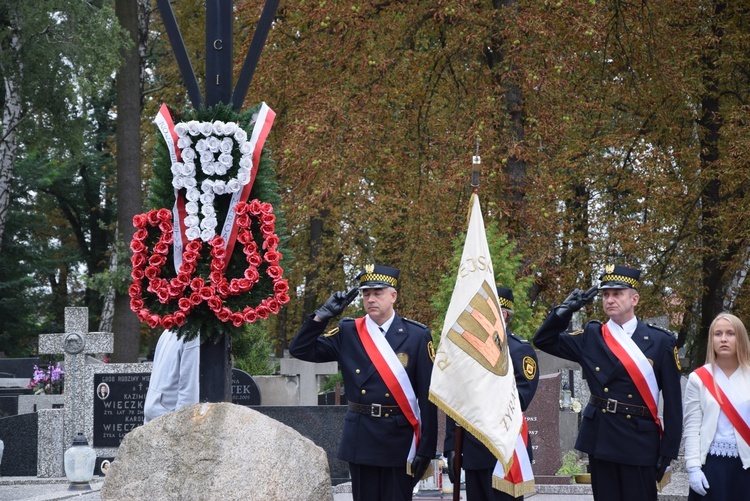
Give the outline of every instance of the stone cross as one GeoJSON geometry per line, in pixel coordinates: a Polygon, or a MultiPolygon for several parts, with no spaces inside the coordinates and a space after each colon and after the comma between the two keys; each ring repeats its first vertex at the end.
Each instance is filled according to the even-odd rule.
{"type": "Polygon", "coordinates": [[[80,413],[83,408],[85,397],[84,379],[86,359],[86,354],[107,353],[112,353],[114,338],[113,333],[93,332],[88,332],[88,308],[82,307],[65,307],[65,333],[39,335],[39,354],[64,354],[65,385],[64,389],[65,401],[64,405],[65,413],[65,448],[69,446],[77,432],[85,432],[82,427],[84,420],[80,413]]]}
{"type": "Polygon", "coordinates": [[[298,405],[307,406],[314,406],[318,405],[318,399],[317,380],[316,376],[321,375],[329,375],[338,373],[338,362],[317,363],[304,361],[292,358],[282,358],[280,361],[280,374],[299,375],[300,384],[299,393],[300,400],[298,405]]]}

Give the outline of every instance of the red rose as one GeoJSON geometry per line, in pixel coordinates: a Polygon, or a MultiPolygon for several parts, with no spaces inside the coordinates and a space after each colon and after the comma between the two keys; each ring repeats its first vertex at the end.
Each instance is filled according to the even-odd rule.
{"type": "Polygon", "coordinates": [[[164,232],[160,239],[160,241],[166,244],[167,245],[173,245],[173,233],[171,228],[171,226],[167,232],[167,230],[163,230],[164,232]]]}
{"type": "Polygon", "coordinates": [[[146,261],[146,259],[144,255],[140,253],[136,254],[131,255],[131,264],[135,267],[140,267],[145,265],[146,261]]]}
{"type": "Polygon", "coordinates": [[[260,204],[260,208],[263,213],[272,213],[273,211],[273,207],[270,203],[266,202],[264,202],[260,204]]]}
{"type": "Polygon", "coordinates": [[[150,314],[147,318],[146,323],[150,326],[148,327],[154,328],[158,327],[160,323],[160,318],[158,315],[154,314],[150,314]]]}
{"type": "Polygon", "coordinates": [[[222,236],[218,235],[216,235],[211,239],[209,243],[211,247],[215,248],[218,247],[223,247],[225,246],[225,242],[222,236]]]}
{"type": "Polygon", "coordinates": [[[242,278],[237,280],[241,291],[243,292],[247,291],[251,289],[254,283],[250,280],[246,278],[242,278]]]}
{"type": "Polygon", "coordinates": [[[243,214],[238,216],[236,220],[236,224],[241,228],[249,228],[250,226],[250,218],[248,214],[243,214]]]}
{"type": "Polygon", "coordinates": [[[259,280],[259,274],[257,268],[253,267],[249,267],[245,270],[244,275],[244,277],[254,284],[255,283],[259,280]]]}
{"type": "Polygon", "coordinates": [[[210,266],[210,270],[216,272],[222,272],[224,269],[224,261],[222,260],[212,260],[210,266]]]}
{"type": "Polygon", "coordinates": [[[222,273],[220,272],[223,270],[217,270],[209,273],[209,280],[214,284],[218,284],[225,280],[222,273]]]}
{"type": "Polygon", "coordinates": [[[274,291],[276,294],[287,293],[289,289],[287,280],[280,280],[275,282],[274,283],[274,291]]]}
{"type": "Polygon", "coordinates": [[[252,233],[246,230],[242,229],[238,232],[237,241],[241,244],[246,245],[251,242],[253,241],[252,233]]]}
{"type": "Polygon", "coordinates": [[[276,218],[274,214],[270,213],[265,213],[261,215],[260,220],[263,226],[264,225],[272,226],[275,224],[275,220],[276,218]]]}
{"type": "Polygon", "coordinates": [[[248,210],[247,212],[253,215],[257,215],[261,213],[261,205],[260,203],[256,198],[249,203],[248,210]]]}
{"type": "Polygon", "coordinates": [[[154,248],[154,252],[159,254],[164,255],[168,254],[169,250],[169,246],[165,243],[161,241],[160,241],[155,244],[154,248]]]}
{"type": "Polygon", "coordinates": [[[289,296],[285,293],[281,294],[277,294],[276,297],[277,301],[282,305],[288,303],[290,300],[289,296]]]}
{"type": "Polygon", "coordinates": [[[247,212],[248,208],[247,204],[244,202],[239,202],[235,205],[235,209],[234,209],[236,214],[243,214],[247,212]]]}
{"type": "Polygon", "coordinates": [[[257,267],[261,265],[262,263],[262,259],[259,253],[252,253],[254,254],[249,254],[246,259],[249,265],[253,267],[257,267]]]}
{"type": "Polygon", "coordinates": [[[192,305],[199,305],[203,300],[200,294],[196,292],[193,292],[190,296],[189,298],[192,305]]]}
{"type": "Polygon", "coordinates": [[[173,232],[173,225],[171,221],[162,221],[158,226],[159,229],[165,234],[173,232]]]}
{"type": "Polygon", "coordinates": [[[240,326],[244,323],[244,319],[242,313],[232,313],[230,318],[232,323],[235,327],[239,327],[240,326]]]}
{"type": "Polygon", "coordinates": [[[147,247],[141,242],[136,240],[132,240],[130,246],[131,251],[135,253],[142,253],[147,251],[147,247]]]}
{"type": "Polygon", "coordinates": [[[216,312],[220,310],[223,304],[222,300],[217,296],[212,296],[212,297],[208,299],[207,303],[209,307],[211,310],[216,312]]]}
{"type": "Polygon", "coordinates": [[[259,318],[264,319],[268,318],[269,312],[269,311],[267,307],[263,305],[259,305],[255,310],[259,318]]]}
{"type": "Polygon", "coordinates": [[[215,287],[218,293],[221,297],[226,297],[230,295],[231,291],[228,282],[224,281],[223,281],[216,285],[215,287]]]}
{"type": "Polygon", "coordinates": [[[130,300],[130,307],[133,312],[137,312],[139,310],[143,308],[144,303],[142,299],[134,298],[130,300]]]}
{"type": "Polygon", "coordinates": [[[200,240],[196,239],[197,240],[192,240],[187,243],[185,247],[185,251],[198,252],[202,249],[202,244],[200,240]]]}
{"type": "Polygon", "coordinates": [[[145,214],[138,214],[133,217],[133,226],[137,228],[144,228],[149,220],[145,214]]]}
{"type": "Polygon", "coordinates": [[[176,284],[178,284],[183,287],[189,285],[191,280],[190,276],[186,273],[182,272],[178,273],[174,280],[176,284]]]}
{"type": "Polygon", "coordinates": [[[277,314],[280,310],[280,303],[275,299],[269,299],[267,302],[267,306],[271,314],[277,314]]]}
{"type": "Polygon", "coordinates": [[[200,296],[203,300],[207,300],[214,296],[214,292],[212,287],[207,286],[202,288],[199,291],[200,296]]]}
{"type": "Polygon", "coordinates": [[[199,253],[194,251],[188,250],[186,250],[183,254],[183,263],[191,264],[196,262],[200,255],[199,253]]]}
{"type": "Polygon", "coordinates": [[[145,270],[145,274],[148,279],[152,281],[156,278],[157,278],[159,273],[160,269],[154,266],[148,266],[145,270]]]}
{"type": "Polygon", "coordinates": [[[275,265],[271,266],[269,266],[266,272],[271,278],[276,279],[281,277],[283,273],[283,269],[279,266],[275,265]]]}
{"type": "Polygon", "coordinates": [[[192,288],[195,292],[201,289],[205,286],[205,283],[203,279],[199,277],[196,277],[191,280],[190,284],[191,290],[192,288]]]}
{"type": "Polygon", "coordinates": [[[176,326],[180,326],[184,325],[186,319],[186,315],[181,311],[178,311],[173,314],[174,320],[176,326]]]}
{"type": "Polygon", "coordinates": [[[158,216],[158,211],[156,210],[152,210],[147,213],[148,222],[151,226],[155,226],[158,225],[159,221],[158,216]]]}
{"type": "Polygon", "coordinates": [[[230,319],[231,315],[231,309],[230,311],[227,307],[223,307],[216,313],[217,319],[218,317],[221,322],[226,322],[230,319]]]}
{"type": "Polygon", "coordinates": [[[242,292],[240,286],[237,279],[232,279],[229,285],[229,290],[231,294],[236,295],[242,292]]]}
{"type": "Polygon", "coordinates": [[[149,259],[148,261],[149,265],[156,267],[160,267],[164,265],[166,262],[166,257],[162,255],[157,254],[153,254],[149,259]]]}
{"type": "Polygon", "coordinates": [[[183,297],[178,300],[178,305],[180,309],[184,312],[187,312],[191,310],[193,305],[189,298],[183,297]]]}
{"type": "Polygon", "coordinates": [[[260,229],[261,233],[262,234],[264,238],[266,238],[274,234],[275,230],[275,225],[271,224],[263,224],[260,229]]]}
{"type": "Polygon", "coordinates": [[[156,294],[160,302],[164,304],[168,302],[170,298],[168,288],[161,288],[156,291],[156,294]]]}
{"type": "Polygon", "coordinates": [[[278,263],[282,256],[279,252],[271,250],[270,250],[266,252],[264,257],[267,262],[272,263],[278,263]]]}
{"type": "Polygon", "coordinates": [[[273,234],[274,235],[268,235],[264,240],[263,245],[263,249],[271,250],[275,250],[279,243],[279,238],[277,235],[273,234]]]}
{"type": "Polygon", "coordinates": [[[172,219],[172,212],[168,209],[164,208],[160,208],[157,212],[157,216],[160,221],[171,221],[172,219]]]}
{"type": "Polygon", "coordinates": [[[161,322],[161,326],[166,329],[171,329],[175,324],[174,319],[172,315],[164,315],[166,316],[162,318],[161,322]]]}
{"type": "Polygon", "coordinates": [[[143,279],[145,275],[145,274],[142,268],[136,268],[134,267],[131,273],[131,277],[133,280],[137,280],[139,281],[143,279]]]}
{"type": "Polygon", "coordinates": [[[140,228],[134,232],[133,239],[136,240],[141,241],[145,240],[148,236],[148,231],[144,228],[140,228]]]}
{"type": "Polygon", "coordinates": [[[247,307],[249,308],[245,308],[243,316],[245,322],[252,323],[256,321],[258,317],[257,314],[254,309],[247,307]]]}
{"type": "Polygon", "coordinates": [[[216,259],[222,260],[222,261],[226,259],[226,250],[222,247],[214,247],[211,252],[211,255],[216,259]]]}

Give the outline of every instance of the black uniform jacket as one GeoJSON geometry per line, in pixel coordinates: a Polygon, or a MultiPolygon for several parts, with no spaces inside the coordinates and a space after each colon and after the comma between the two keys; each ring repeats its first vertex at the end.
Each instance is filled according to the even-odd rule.
{"type": "MultiPolygon", "coordinates": [[[[680,371],[676,357],[676,339],[672,333],[639,321],[631,338],[651,363],[663,400],[663,434],[660,440],[658,427],[650,414],[640,417],[606,411],[603,407],[589,403],[585,406],[575,448],[599,459],[624,464],[646,466],[655,465],[659,455],[677,459],[682,430],[682,412],[680,371]]],[[[552,355],[579,363],[592,395],[628,404],[642,406],[646,405],[626,369],[607,346],[602,335],[602,324],[597,321],[589,321],[581,332],[565,333],[569,320],[559,317],[553,310],[535,334],[533,340],[536,347],[552,355]]]]}
{"type": "MultiPolygon", "coordinates": [[[[539,376],[537,355],[529,342],[509,332],[508,339],[508,345],[513,365],[515,379],[522,411],[526,410],[534,396],[538,383],[539,376]]],[[[462,468],[466,470],[474,470],[493,469],[498,459],[477,439],[467,431],[463,436],[462,451],[462,468]]],[[[446,421],[446,434],[444,444],[444,451],[455,450],[455,421],[447,416],[446,421]]],[[[531,441],[529,440],[527,449],[531,460],[531,441]]]]}
{"type": "MultiPolygon", "coordinates": [[[[327,323],[315,321],[310,314],[289,346],[290,354],[299,359],[314,362],[338,361],[348,401],[364,404],[398,405],[368,356],[356,330],[354,319],[346,318],[340,320],[338,333],[322,336],[327,323]]],[[[351,463],[384,467],[405,467],[414,432],[413,428],[405,416],[374,417],[349,410],[346,415],[337,457],[351,463]]],[[[433,458],[436,452],[437,430],[437,407],[427,399],[433,364],[430,329],[421,324],[396,315],[386,335],[386,339],[403,364],[418,400],[421,417],[421,432],[416,454],[433,458]]]]}

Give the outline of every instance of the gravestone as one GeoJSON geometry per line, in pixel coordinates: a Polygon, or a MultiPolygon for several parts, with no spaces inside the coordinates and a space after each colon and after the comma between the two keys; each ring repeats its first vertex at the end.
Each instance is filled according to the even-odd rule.
{"type": "Polygon", "coordinates": [[[122,440],[127,433],[144,422],[144,403],[150,379],[150,373],[125,373],[123,374],[94,374],[94,380],[95,396],[93,400],[93,447],[119,447],[122,440]]]}
{"type": "Polygon", "coordinates": [[[38,366],[39,362],[39,357],[28,357],[26,358],[0,358],[0,379],[25,379],[28,384],[34,373],[34,366],[38,366]]]}
{"type": "Polygon", "coordinates": [[[299,375],[299,392],[300,398],[299,405],[304,406],[318,406],[318,396],[317,375],[329,375],[338,373],[338,362],[317,363],[304,361],[292,358],[282,358],[280,361],[280,370],[281,374],[299,375]]]}
{"type": "Polygon", "coordinates": [[[231,403],[244,406],[257,405],[261,405],[261,397],[259,388],[249,373],[233,367],[232,372],[232,386],[231,390],[232,396],[231,403]]]}
{"type": "Polygon", "coordinates": [[[534,398],[524,414],[527,422],[531,438],[533,459],[532,468],[536,484],[553,483],[569,483],[569,477],[555,477],[555,473],[562,467],[562,456],[560,446],[559,419],[560,382],[561,378],[560,373],[541,375],[534,398]]]}
{"type": "Polygon", "coordinates": [[[4,444],[4,451],[0,465],[0,476],[5,477],[36,476],[37,472],[38,450],[37,442],[38,438],[38,418],[36,413],[12,416],[0,419],[0,439],[4,444]]]}

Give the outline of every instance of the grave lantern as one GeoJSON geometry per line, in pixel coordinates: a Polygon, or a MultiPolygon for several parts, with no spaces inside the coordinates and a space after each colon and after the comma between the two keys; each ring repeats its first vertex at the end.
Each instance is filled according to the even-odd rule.
{"type": "Polygon", "coordinates": [[[85,437],[82,433],[78,433],[69,449],[67,449],[64,455],[64,466],[65,474],[70,483],[68,490],[90,490],[91,488],[89,483],[93,477],[96,458],[96,452],[89,446],[85,437]]]}

